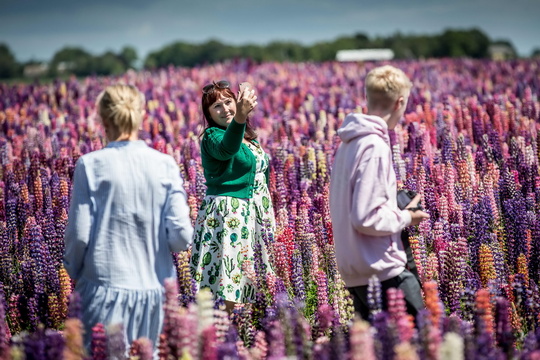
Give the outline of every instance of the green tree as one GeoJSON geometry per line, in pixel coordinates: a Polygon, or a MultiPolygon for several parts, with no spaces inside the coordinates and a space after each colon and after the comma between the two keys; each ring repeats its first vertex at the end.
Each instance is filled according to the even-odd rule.
{"type": "Polygon", "coordinates": [[[0,44],[0,78],[5,79],[17,77],[21,75],[22,71],[22,67],[17,61],[15,57],[12,53],[9,47],[5,44],[0,44]]]}
{"type": "Polygon", "coordinates": [[[103,54],[97,57],[93,60],[92,73],[100,75],[117,75],[122,73],[126,70],[126,66],[121,57],[117,55],[110,51],[108,51],[103,54]]]}
{"type": "Polygon", "coordinates": [[[137,52],[136,51],[133,47],[129,46],[125,46],[121,51],[118,57],[121,61],[123,63],[124,69],[133,68],[135,67],[135,63],[138,58],[137,52]]]}
{"type": "Polygon", "coordinates": [[[74,74],[78,76],[86,76],[91,74],[94,69],[94,57],[82,48],[74,47],[66,47],[56,52],[49,64],[49,74],[52,76],[56,76],[63,72],[74,74]]]}
{"type": "Polygon", "coordinates": [[[199,54],[199,50],[200,46],[194,44],[183,42],[176,42],[169,45],[160,50],[150,53],[145,61],[145,67],[162,67],[171,65],[178,66],[193,66],[198,64],[200,59],[199,54]]]}
{"type": "Polygon", "coordinates": [[[484,58],[488,56],[488,49],[491,41],[484,33],[477,29],[467,30],[456,30],[448,29],[439,38],[439,49],[436,51],[435,56],[440,57],[462,57],[466,56],[474,58],[484,58]]]}

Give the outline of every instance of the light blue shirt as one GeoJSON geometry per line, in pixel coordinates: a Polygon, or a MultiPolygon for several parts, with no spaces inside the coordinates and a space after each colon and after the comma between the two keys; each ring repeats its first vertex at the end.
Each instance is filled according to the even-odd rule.
{"type": "Polygon", "coordinates": [[[156,345],[163,319],[162,302],[164,279],[176,276],[171,253],[185,250],[191,245],[193,233],[186,196],[178,166],[172,157],[150,148],[142,141],[110,142],[105,148],[86,154],[78,159],[73,179],[73,187],[65,237],[64,265],[68,273],[76,282],[76,289],[81,295],[84,324],[86,328],[85,344],[89,345],[92,326],[99,322],[104,324],[123,323],[128,344],[141,336],[149,337],[156,345]]]}

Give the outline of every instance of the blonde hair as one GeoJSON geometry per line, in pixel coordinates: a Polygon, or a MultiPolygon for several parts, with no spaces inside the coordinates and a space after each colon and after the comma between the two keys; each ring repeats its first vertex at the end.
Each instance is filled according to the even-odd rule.
{"type": "Polygon", "coordinates": [[[129,85],[123,85],[121,84],[109,86],[99,94],[97,102],[98,106],[98,112],[103,122],[112,126],[122,133],[131,133],[137,129],[142,121],[145,100],[144,96],[136,87],[129,85]]]}
{"type": "Polygon", "coordinates": [[[404,95],[404,91],[411,91],[412,83],[403,71],[391,65],[386,65],[372,69],[367,75],[365,81],[365,91],[369,109],[387,110],[391,108],[395,101],[399,99],[399,97],[404,95]]]}

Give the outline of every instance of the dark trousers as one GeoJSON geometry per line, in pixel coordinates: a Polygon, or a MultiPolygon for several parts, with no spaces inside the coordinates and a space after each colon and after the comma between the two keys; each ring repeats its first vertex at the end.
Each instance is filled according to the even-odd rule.
{"type": "MultiPolygon", "coordinates": [[[[416,318],[418,311],[424,308],[423,298],[422,297],[420,284],[418,280],[409,270],[405,269],[400,275],[381,282],[381,292],[383,309],[387,310],[387,302],[386,289],[393,288],[401,289],[404,295],[404,299],[406,304],[407,312],[416,318]]],[[[368,303],[368,285],[352,287],[347,288],[353,297],[353,302],[355,310],[365,321],[370,321],[370,311],[368,303]]]]}

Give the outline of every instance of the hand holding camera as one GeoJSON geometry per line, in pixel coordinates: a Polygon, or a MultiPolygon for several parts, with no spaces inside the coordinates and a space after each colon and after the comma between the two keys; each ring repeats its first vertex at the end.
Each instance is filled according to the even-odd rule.
{"type": "Polygon", "coordinates": [[[415,192],[411,190],[400,190],[397,194],[398,207],[403,210],[407,210],[411,211],[411,225],[415,225],[419,224],[423,220],[429,218],[429,214],[423,211],[423,207],[421,205],[421,196],[415,192]]]}

